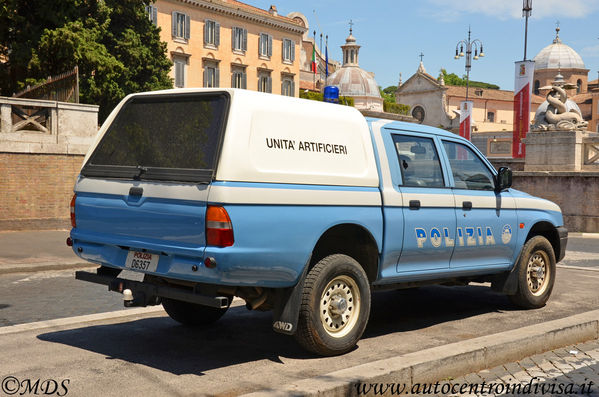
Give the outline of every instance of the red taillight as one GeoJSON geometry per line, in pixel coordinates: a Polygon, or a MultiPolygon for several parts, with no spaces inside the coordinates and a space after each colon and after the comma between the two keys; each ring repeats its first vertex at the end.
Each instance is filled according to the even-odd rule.
{"type": "Polygon", "coordinates": [[[70,205],[70,212],[71,224],[73,228],[76,228],[75,208],[75,204],[77,196],[76,193],[72,198],[70,205]]]}
{"type": "Polygon", "coordinates": [[[215,206],[208,206],[206,212],[206,241],[207,245],[222,247],[232,246],[234,244],[234,240],[232,224],[227,212],[223,207],[215,206]]]}

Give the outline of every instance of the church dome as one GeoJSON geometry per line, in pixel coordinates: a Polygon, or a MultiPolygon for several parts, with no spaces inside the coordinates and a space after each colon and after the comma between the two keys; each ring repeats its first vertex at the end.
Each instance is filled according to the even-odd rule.
{"type": "Polygon", "coordinates": [[[534,57],[535,65],[535,70],[548,69],[585,69],[584,62],[578,53],[566,44],[563,44],[559,36],[559,27],[556,30],[557,33],[553,43],[544,48],[534,57]]]}
{"type": "Polygon", "coordinates": [[[329,85],[333,85],[338,87],[341,95],[348,96],[369,96],[377,98],[381,98],[377,82],[370,73],[356,66],[350,67],[343,67],[339,69],[329,77],[328,82],[329,85]]]}
{"type": "Polygon", "coordinates": [[[361,46],[357,44],[350,26],[350,33],[346,40],[345,45],[341,46],[343,53],[343,62],[342,66],[328,78],[328,84],[339,88],[339,94],[342,96],[354,97],[355,107],[360,108],[379,111],[383,111],[383,100],[380,94],[379,87],[372,73],[367,72],[359,67],[359,50],[361,46]]]}

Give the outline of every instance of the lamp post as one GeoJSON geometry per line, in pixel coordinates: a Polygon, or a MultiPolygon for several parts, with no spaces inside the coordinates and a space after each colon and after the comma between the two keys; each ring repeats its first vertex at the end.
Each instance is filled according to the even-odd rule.
{"type": "Polygon", "coordinates": [[[522,60],[526,61],[527,45],[527,37],[528,23],[528,19],[531,15],[532,7],[532,0],[523,0],[523,17],[525,17],[525,31],[524,52],[524,59],[522,60]]]}
{"type": "Polygon", "coordinates": [[[469,26],[468,36],[467,40],[463,40],[459,41],[456,45],[455,59],[457,60],[461,57],[466,57],[466,62],[465,69],[467,74],[467,78],[466,101],[468,101],[469,79],[469,74],[471,69],[472,55],[472,51],[474,48],[474,55],[473,59],[478,61],[479,57],[484,57],[483,44],[479,39],[475,39],[471,40],[471,31],[469,26]],[[466,53],[464,53],[464,46],[466,49],[466,53]]]}

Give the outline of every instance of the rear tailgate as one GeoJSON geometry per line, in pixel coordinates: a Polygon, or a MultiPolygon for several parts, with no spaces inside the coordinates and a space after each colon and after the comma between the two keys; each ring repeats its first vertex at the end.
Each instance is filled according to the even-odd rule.
{"type": "Polygon", "coordinates": [[[202,258],[206,242],[205,233],[206,200],[217,162],[229,104],[228,94],[222,92],[168,95],[163,94],[133,96],[122,105],[117,115],[89,156],[75,187],[75,212],[76,224],[71,233],[76,253],[84,259],[117,267],[131,266],[131,254],[138,252],[155,255],[158,265],[149,267],[148,272],[174,276],[179,273],[189,273],[190,263],[198,263],[202,258]]]}

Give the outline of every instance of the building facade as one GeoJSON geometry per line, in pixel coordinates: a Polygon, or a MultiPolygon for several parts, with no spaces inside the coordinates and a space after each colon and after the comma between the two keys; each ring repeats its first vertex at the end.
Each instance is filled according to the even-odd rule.
{"type": "Polygon", "coordinates": [[[299,96],[300,57],[302,38],[306,28],[302,26],[294,19],[278,15],[276,7],[271,6],[270,10],[264,10],[233,0],[158,0],[147,8],[149,17],[155,25],[161,28],[161,40],[167,43],[168,55],[174,64],[171,73],[175,87],[233,87],[292,96],[299,96]]]}
{"type": "MultiPolygon", "coordinates": [[[[558,27],[552,43],[541,50],[535,57],[535,70],[533,80],[530,121],[534,123],[535,111],[545,100],[548,88],[559,74],[574,87],[568,90],[568,97],[578,105],[584,119],[589,122],[589,130],[599,131],[599,90],[597,80],[588,81],[588,70],[579,54],[560,40],[558,27]]],[[[413,116],[421,123],[451,130],[457,133],[459,126],[459,113],[460,103],[466,99],[466,86],[446,86],[441,78],[437,79],[426,73],[421,62],[419,69],[404,84],[400,81],[396,95],[396,102],[409,105],[413,116]]],[[[473,101],[472,122],[472,141],[490,157],[511,157],[511,144],[513,128],[513,102],[514,92],[510,90],[499,90],[470,87],[467,99],[473,101]]]]}

